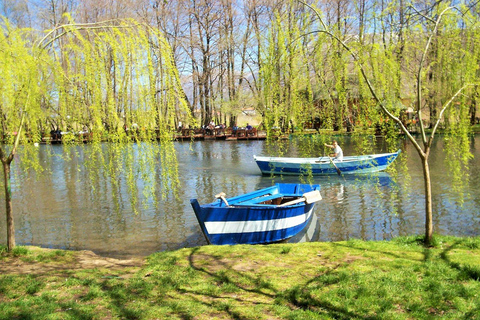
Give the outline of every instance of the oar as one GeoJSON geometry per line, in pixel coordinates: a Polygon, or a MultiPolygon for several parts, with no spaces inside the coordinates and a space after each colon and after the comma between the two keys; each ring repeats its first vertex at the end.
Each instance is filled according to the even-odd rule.
{"type": "Polygon", "coordinates": [[[325,159],[325,148],[323,148],[323,156],[322,158],[321,156],[318,161],[314,161],[317,163],[322,163],[326,161],[323,161],[323,159],[324,157],[325,159]],[[320,158],[321,159],[322,159],[321,161],[320,158]]]}
{"type": "Polygon", "coordinates": [[[316,202],[322,200],[322,198],[319,190],[315,190],[313,191],[307,192],[297,199],[292,200],[282,204],[278,206],[280,207],[287,206],[302,202],[306,202],[308,204],[316,202]]]}
{"type": "Polygon", "coordinates": [[[328,156],[329,159],[331,163],[332,163],[336,170],[339,176],[340,174],[341,176],[341,172],[340,170],[335,164],[331,158],[332,157],[328,156]]]}

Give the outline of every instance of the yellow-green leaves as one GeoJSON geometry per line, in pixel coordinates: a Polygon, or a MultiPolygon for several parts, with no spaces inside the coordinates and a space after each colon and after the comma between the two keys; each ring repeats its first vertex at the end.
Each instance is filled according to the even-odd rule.
{"type": "Polygon", "coordinates": [[[297,129],[303,129],[305,122],[312,122],[314,112],[313,95],[309,75],[308,58],[304,50],[306,41],[301,37],[305,30],[300,30],[299,24],[305,23],[301,16],[296,16],[292,6],[285,12],[276,12],[274,20],[267,35],[265,50],[261,52],[262,60],[259,74],[262,85],[261,103],[259,109],[263,116],[263,123],[269,139],[276,136],[282,131],[297,129]]]}
{"type": "MultiPolygon", "coordinates": [[[[79,156],[75,146],[87,139],[92,145],[84,165],[91,166],[91,171],[99,170],[112,179],[112,188],[116,190],[117,178],[125,173],[129,190],[134,194],[138,183],[142,184],[143,192],[155,199],[158,185],[169,190],[176,190],[179,186],[177,161],[172,139],[175,126],[175,114],[180,111],[189,123],[193,123],[169,44],[161,32],[132,20],[126,20],[113,23],[77,24],[71,20],[69,24],[52,29],[40,40],[35,40],[39,36],[32,30],[25,30],[12,27],[6,22],[1,26],[0,41],[0,136],[7,145],[12,144],[19,128],[22,111],[26,115],[22,138],[23,143],[40,142],[41,138],[49,136],[51,130],[63,131],[62,140],[66,157],[72,159],[79,156]],[[160,185],[150,174],[158,164],[161,168],[161,181],[160,185]],[[100,142],[109,142],[109,147],[101,146],[100,142]]],[[[100,177],[92,173],[89,177],[94,180],[100,177]]],[[[24,164],[37,163],[32,159],[24,164]]],[[[30,151],[25,156],[35,156],[30,151]]]]}

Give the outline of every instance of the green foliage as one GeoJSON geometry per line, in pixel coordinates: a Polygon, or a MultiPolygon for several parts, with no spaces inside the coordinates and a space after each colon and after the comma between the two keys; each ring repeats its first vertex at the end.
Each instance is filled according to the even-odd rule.
{"type": "Polygon", "coordinates": [[[41,107],[44,97],[47,93],[47,88],[43,79],[48,78],[48,69],[44,67],[49,64],[52,59],[37,48],[31,47],[28,42],[28,38],[30,30],[14,28],[4,19],[1,25],[0,40],[2,47],[0,51],[0,102],[0,138],[4,144],[12,144],[20,128],[20,123],[23,113],[25,116],[25,132],[22,133],[22,137],[34,142],[39,142],[42,134],[42,130],[41,123],[45,123],[47,115],[41,107]],[[42,64],[37,62],[42,60],[42,64]]]}
{"type": "MultiPolygon", "coordinates": [[[[464,144],[459,153],[465,159],[457,161],[457,165],[452,167],[460,185],[468,179],[459,174],[465,171],[461,167],[466,165],[469,156],[464,132],[468,129],[466,108],[460,107],[458,111],[451,105],[459,103],[461,94],[466,94],[465,105],[472,104],[470,111],[470,119],[475,115],[477,93],[469,94],[467,89],[478,82],[478,43],[476,33],[478,18],[473,15],[461,13],[457,7],[451,7],[449,2],[442,2],[432,7],[427,16],[416,11],[406,19],[414,18],[412,24],[405,24],[403,17],[406,7],[399,7],[401,11],[399,25],[401,29],[398,37],[386,41],[386,27],[382,39],[377,39],[373,33],[370,46],[361,36],[356,40],[346,40],[346,36],[340,33],[341,28],[338,24],[334,31],[330,30],[319,10],[302,0],[298,1],[315,13],[319,23],[317,32],[325,35],[334,42],[333,48],[337,47],[348,53],[360,76],[360,93],[364,94],[366,86],[379,109],[377,120],[374,112],[370,112],[362,120],[386,133],[386,141],[392,148],[396,130],[400,129],[414,146],[421,159],[425,178],[426,220],[426,231],[425,244],[432,242],[433,221],[431,185],[428,161],[435,134],[441,125],[449,126],[449,114],[459,113],[459,117],[452,117],[459,120],[454,123],[460,127],[457,141],[464,144]],[[404,118],[405,114],[402,107],[403,99],[413,99],[415,120],[421,133],[421,143],[413,136],[404,118]],[[427,128],[432,129],[427,138],[427,128]],[[392,123],[384,122],[388,118],[392,123]],[[428,117],[423,116],[428,110],[428,117]]],[[[397,6],[393,5],[387,7],[383,15],[396,17],[397,6]]],[[[339,104],[343,103],[340,94],[346,88],[336,85],[339,104]]],[[[359,100],[364,102],[364,96],[358,95],[359,100]]],[[[341,71],[343,64],[334,70],[341,71]]],[[[472,8],[463,7],[467,12],[472,8]]],[[[340,71],[338,75],[345,76],[340,71]]],[[[336,61],[341,64],[341,60],[336,61]]]]}
{"type": "Polygon", "coordinates": [[[283,254],[287,254],[291,251],[291,247],[282,247],[280,253],[283,254]]]}
{"type": "Polygon", "coordinates": [[[29,252],[28,248],[22,246],[18,246],[14,248],[11,253],[12,255],[17,257],[20,256],[24,256],[28,255],[30,251],[29,252]]]}
{"type": "Polygon", "coordinates": [[[307,121],[313,120],[305,114],[313,114],[313,94],[309,79],[309,70],[306,63],[307,57],[302,44],[298,40],[303,32],[297,25],[302,24],[301,17],[295,15],[293,6],[289,6],[285,12],[275,11],[275,18],[267,35],[265,51],[261,52],[262,60],[259,75],[262,88],[260,106],[260,111],[263,116],[263,125],[267,132],[268,142],[283,132],[289,132],[295,128],[302,129],[307,121]]]}
{"type": "Polygon", "coordinates": [[[12,143],[14,137],[11,133],[17,131],[21,112],[26,111],[25,135],[30,137],[23,142],[40,141],[41,137],[52,129],[59,129],[70,133],[62,136],[65,145],[84,141],[76,132],[87,131],[93,141],[125,142],[132,138],[138,140],[158,140],[170,151],[171,135],[175,127],[174,117],[177,110],[190,114],[180,86],[179,77],[168,42],[158,30],[147,28],[132,21],[125,21],[116,26],[103,25],[99,28],[79,26],[73,22],[56,30],[64,32],[55,38],[52,32],[37,43],[31,43],[28,36],[35,35],[30,31],[10,27],[6,21],[0,41],[4,44],[0,61],[2,97],[3,124],[0,128],[0,132],[6,141],[12,143]],[[50,48],[58,40],[58,46],[50,48]]]}
{"type": "MultiPolygon", "coordinates": [[[[22,159],[21,164],[26,175],[33,169],[39,174],[45,169],[39,161],[37,145],[52,130],[63,131],[61,137],[65,153],[62,157],[76,162],[80,170],[86,169],[93,186],[102,178],[110,181],[115,199],[121,187],[118,176],[126,175],[133,211],[137,212],[137,193],[140,188],[147,201],[157,201],[157,185],[163,198],[169,195],[177,196],[179,185],[177,160],[172,138],[175,127],[175,116],[177,112],[183,113],[189,120],[192,116],[187,105],[170,46],[162,33],[157,29],[150,28],[131,20],[120,21],[114,25],[99,23],[94,25],[70,23],[56,28],[40,39],[33,30],[12,27],[7,20],[2,20],[0,38],[0,132],[2,162],[10,164],[9,155],[17,152],[14,141],[18,136],[23,147],[18,152],[22,159]],[[82,161],[77,145],[86,142],[96,145],[90,149],[98,154],[90,154],[82,161]],[[162,169],[159,177],[150,174],[158,164],[162,169]],[[109,142],[104,149],[101,142],[109,142]]],[[[8,241],[14,245],[14,240],[9,232],[8,241]]],[[[12,216],[12,209],[8,208],[7,215],[12,216]]]]}
{"type": "Polygon", "coordinates": [[[463,98],[446,111],[446,125],[444,142],[445,162],[451,181],[452,190],[457,194],[460,201],[460,206],[463,202],[463,198],[468,197],[469,191],[469,161],[474,157],[470,150],[471,143],[471,130],[469,124],[469,107],[464,95],[463,98]]]}

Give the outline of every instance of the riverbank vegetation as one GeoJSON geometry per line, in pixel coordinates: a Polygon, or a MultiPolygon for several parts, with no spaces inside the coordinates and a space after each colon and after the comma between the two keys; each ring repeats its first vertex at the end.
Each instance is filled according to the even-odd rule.
{"type": "Polygon", "coordinates": [[[274,244],[268,245],[208,246],[182,249],[177,251],[156,253],[144,259],[123,261],[99,257],[90,252],[43,249],[35,247],[16,247],[10,254],[0,247],[0,319],[270,319],[428,319],[439,317],[446,319],[477,319],[480,312],[480,237],[457,238],[436,236],[432,247],[425,248],[420,237],[403,237],[388,241],[367,241],[353,240],[329,243],[274,244]]]}

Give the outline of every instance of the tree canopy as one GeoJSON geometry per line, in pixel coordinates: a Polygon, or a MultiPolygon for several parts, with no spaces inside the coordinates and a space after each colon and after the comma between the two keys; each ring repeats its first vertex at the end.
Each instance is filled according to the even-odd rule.
{"type": "MultiPolygon", "coordinates": [[[[158,163],[162,166],[162,184],[165,191],[178,189],[177,163],[172,138],[177,113],[183,113],[186,119],[191,118],[170,46],[160,31],[130,20],[88,24],[69,23],[53,29],[41,38],[34,30],[15,28],[5,20],[0,33],[0,113],[0,136],[2,143],[0,154],[4,169],[7,216],[9,223],[9,248],[14,244],[10,178],[10,166],[20,144],[38,143],[52,132],[59,132],[65,145],[86,141],[94,144],[94,150],[98,151],[87,158],[87,168],[105,167],[113,178],[122,170],[130,177],[129,189],[136,189],[136,175],[147,176],[147,172],[151,172],[151,167],[141,164],[158,163]],[[131,141],[142,142],[136,151],[122,151],[118,149],[132,148],[131,141]],[[107,145],[107,150],[100,144],[105,141],[115,143],[107,145]],[[151,142],[159,141],[159,146],[154,147],[151,142]],[[103,155],[106,151],[110,152],[110,158],[103,155]],[[115,142],[125,142],[121,146],[115,142]],[[128,161],[124,161],[126,152],[128,161]]],[[[152,182],[143,189],[153,195],[157,184],[152,182]]]]}

